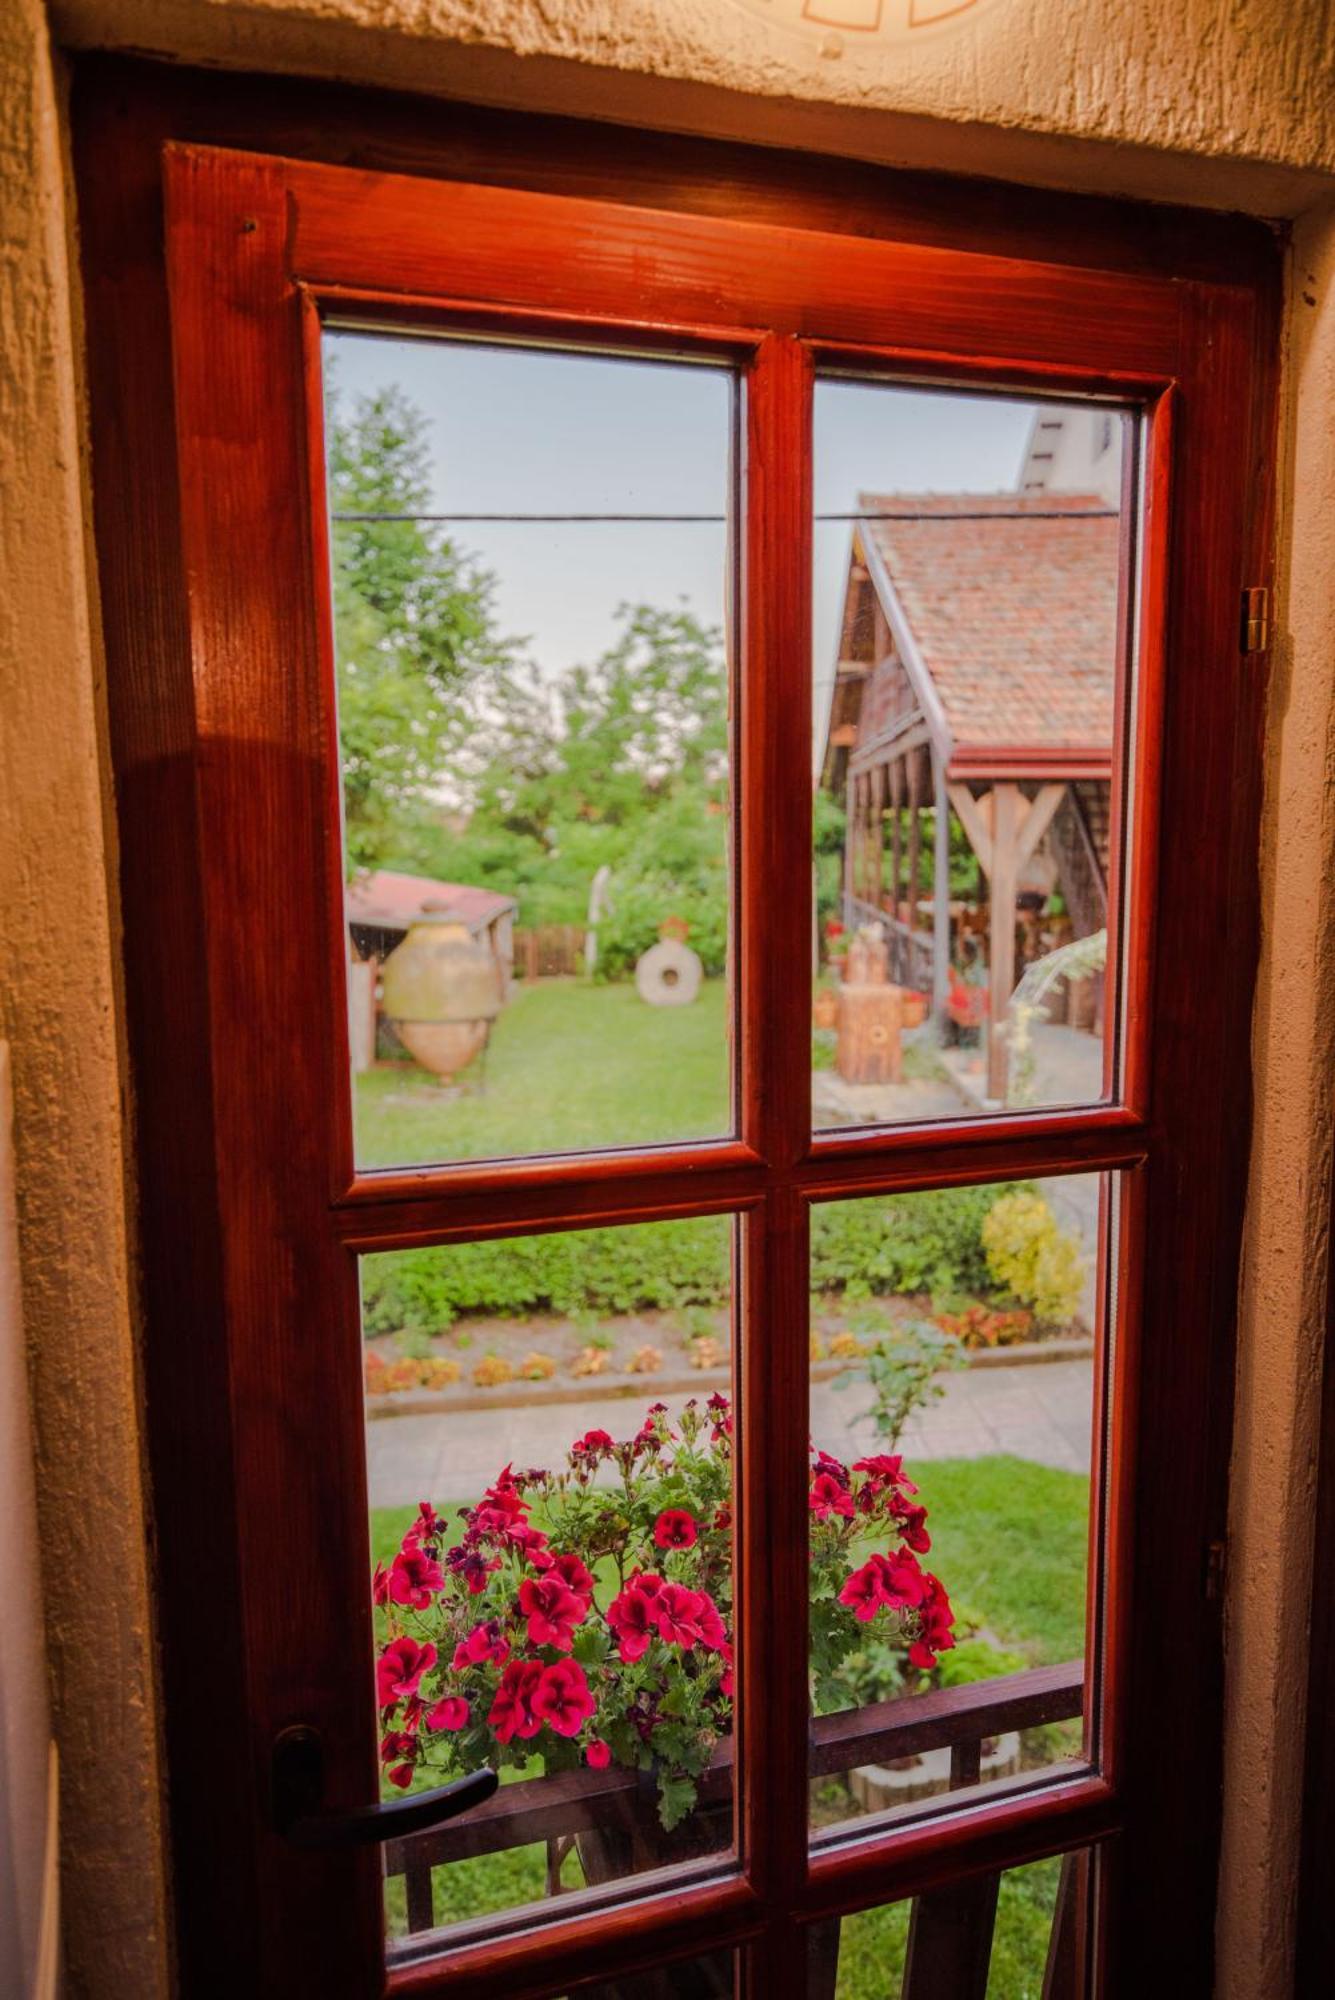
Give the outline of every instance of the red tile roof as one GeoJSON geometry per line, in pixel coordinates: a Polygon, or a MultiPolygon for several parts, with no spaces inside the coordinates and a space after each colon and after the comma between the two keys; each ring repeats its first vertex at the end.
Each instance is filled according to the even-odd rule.
{"type": "Polygon", "coordinates": [[[880,557],[942,708],[952,742],[952,763],[1004,749],[1033,753],[1057,767],[1063,750],[1109,753],[1112,742],[1119,556],[1119,520],[1096,495],[860,495],[859,506],[871,517],[864,532],[873,545],[873,582],[880,557]]]}
{"type": "Polygon", "coordinates": [[[454,884],[393,871],[381,870],[348,883],[345,894],[347,923],[374,929],[405,930],[422,915],[452,915],[476,932],[517,906],[515,899],[477,887],[454,884]]]}

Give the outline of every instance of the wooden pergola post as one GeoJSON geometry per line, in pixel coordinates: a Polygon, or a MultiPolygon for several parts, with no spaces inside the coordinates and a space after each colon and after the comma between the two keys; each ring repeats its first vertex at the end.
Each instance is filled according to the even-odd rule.
{"type": "Polygon", "coordinates": [[[934,746],[931,752],[935,819],[934,834],[933,925],[933,1010],[939,1029],[944,1029],[949,990],[950,943],[949,880],[949,805],[944,762],[934,746]]]}
{"type": "Polygon", "coordinates": [[[882,909],[884,866],[884,831],[883,808],[885,775],[884,766],[877,765],[871,773],[871,795],[870,826],[872,841],[872,875],[870,900],[878,912],[882,909]]]}
{"type": "Polygon", "coordinates": [[[1016,782],[999,782],[977,799],[964,784],[949,785],[948,794],[989,882],[989,1003],[987,1095],[1004,1102],[1007,1088],[1007,1051],[1004,1030],[1014,985],[1014,945],[1018,876],[1049,826],[1065,792],[1065,783],[1042,784],[1033,800],[1027,799],[1016,782]]]}
{"type": "Polygon", "coordinates": [[[850,771],[845,782],[845,818],[843,864],[843,920],[846,930],[852,926],[856,857],[856,780],[850,771]]]}
{"type": "Polygon", "coordinates": [[[989,902],[989,986],[990,992],[987,1079],[987,1096],[999,1100],[1005,1099],[1007,1083],[1007,1045],[1002,1031],[1014,985],[1016,902],[1019,863],[1018,848],[1024,801],[1018,785],[1008,782],[995,785],[990,795],[992,807],[992,863],[989,902]]]}
{"type": "Polygon", "coordinates": [[[908,830],[907,881],[909,943],[907,947],[905,982],[911,984],[913,977],[913,948],[911,940],[916,931],[917,909],[919,894],[920,834],[920,817],[919,753],[915,750],[911,752],[905,761],[905,769],[909,815],[908,830]]]}
{"type": "MultiPolygon", "coordinates": [[[[898,925],[902,868],[902,834],[901,813],[904,791],[902,764],[897,760],[888,767],[889,796],[892,813],[891,844],[891,883],[890,894],[892,923],[898,925]]],[[[897,931],[892,931],[892,937],[897,937],[897,931]]]]}

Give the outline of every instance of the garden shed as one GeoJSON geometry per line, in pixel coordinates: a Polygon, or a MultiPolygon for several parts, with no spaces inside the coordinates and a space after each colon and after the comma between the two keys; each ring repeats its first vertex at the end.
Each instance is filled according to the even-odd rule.
{"type": "Polygon", "coordinates": [[[949,876],[949,814],[960,823],[987,882],[988,1094],[1005,1095],[1005,1043],[999,1035],[1016,982],[1017,902],[1032,875],[1059,889],[1077,938],[1106,925],[1118,587],[1119,512],[1097,494],[862,494],[853,531],[821,781],[846,807],[844,914],[849,927],[878,921],[888,934],[892,978],[931,993],[938,1015],[945,1010],[952,958],[949,876]],[[920,893],[925,814],[934,857],[930,900],[920,893]]]}
{"type": "Polygon", "coordinates": [[[376,991],[378,968],[421,918],[451,918],[467,927],[470,937],[488,944],[500,974],[502,998],[508,997],[513,972],[515,899],[487,889],[382,869],[355,878],[345,886],[345,908],[351,951],[348,977],[350,1033],[355,1068],[364,1069],[374,1060],[377,1008],[376,991]]]}

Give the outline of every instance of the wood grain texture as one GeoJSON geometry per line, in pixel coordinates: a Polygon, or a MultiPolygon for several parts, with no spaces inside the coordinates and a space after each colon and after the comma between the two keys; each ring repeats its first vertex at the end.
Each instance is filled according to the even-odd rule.
{"type": "Polygon", "coordinates": [[[729,149],[365,100],[342,92],[160,74],[100,58],[81,65],[75,104],[94,361],[95,479],[127,919],[128,1007],[141,1119],[147,1375],[164,1612],[170,1769],[185,1991],[372,1994],[382,1981],[375,1859],[289,1853],[267,1825],[267,1744],[285,1722],[313,1721],[327,1736],[331,1805],[365,1800],[375,1785],[355,1251],[709,1211],[743,1215],[738,1324],[741,1859],[744,1872],[394,1970],[394,1991],[558,1992],[692,1949],[748,1944],[753,1985],[799,1963],[801,1925],[1120,1834],[1119,1920],[1099,1941],[1113,1992],[1171,1974],[1180,1996],[1208,1992],[1220,1741],[1220,1628],[1202,1589],[1201,1550],[1223,1524],[1237,1255],[1247,1139],[1246,1047],[1255,951],[1259,677],[1238,669],[1237,591],[1268,551],[1275,265],[1263,232],[1208,219],[983,191],[971,212],[949,185],[729,149]],[[351,1178],[341,988],[343,943],[318,447],[317,314],[390,295],[405,313],[529,315],[546,329],[733,356],[746,377],[739,736],[739,1143],[351,1178]],[[1139,712],[1124,749],[1136,802],[1124,931],[1129,1102],[1071,1112],[809,1139],[806,1072],[809,990],[809,378],[817,359],[857,353],[874,371],[1114,391],[1148,413],[1139,712]],[[810,1200],[1034,1173],[1124,1172],[1118,1312],[1103,1430],[1102,1597],[1090,1723],[1105,1772],[1064,1777],[807,1857],[805,1676],[806,1226],[810,1200]],[[1172,1878],[1176,1919],[1167,1943],[1151,1917],[1172,1878]],[[171,142],[167,269],[158,175],[171,142]],[[174,394],[166,398],[169,286],[174,394]],[[207,1757],[194,1719],[210,1703],[207,1757]],[[291,1547],[321,1552],[294,1572],[291,1547]]]}

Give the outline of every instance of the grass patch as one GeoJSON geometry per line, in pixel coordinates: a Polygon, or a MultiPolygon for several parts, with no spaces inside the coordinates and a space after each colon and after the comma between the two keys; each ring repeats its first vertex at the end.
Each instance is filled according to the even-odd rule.
{"type": "Polygon", "coordinates": [[[1089,1477],[1002,1454],[968,1460],[938,1460],[912,1466],[928,1508],[933,1544],[929,1565],[940,1574],[954,1600],[979,1610],[999,1640],[1039,1666],[1081,1658],[1084,1649],[1089,1477]]]}
{"type": "Polygon", "coordinates": [[[641,1001],[632,983],[599,986],[571,978],[518,985],[495,1026],[483,1068],[477,1065],[459,1091],[446,1091],[413,1064],[386,1066],[355,1078],[355,1116],[358,1164],[368,1167],[642,1144],[722,1135],[731,1128],[726,981],[706,980],[695,1003],[679,1008],[654,1008],[641,1001]]]}
{"type": "MultiPolygon", "coordinates": [[[[1061,1864],[1056,1858],[1013,1870],[1002,1876],[987,1987],[987,2000],[1041,2000],[1047,1951],[1061,1864]]],[[[861,1912],[842,1921],[836,2000],[881,2000],[900,1991],[906,1952],[910,1911],[907,1903],[896,1903],[861,1912]]]]}

